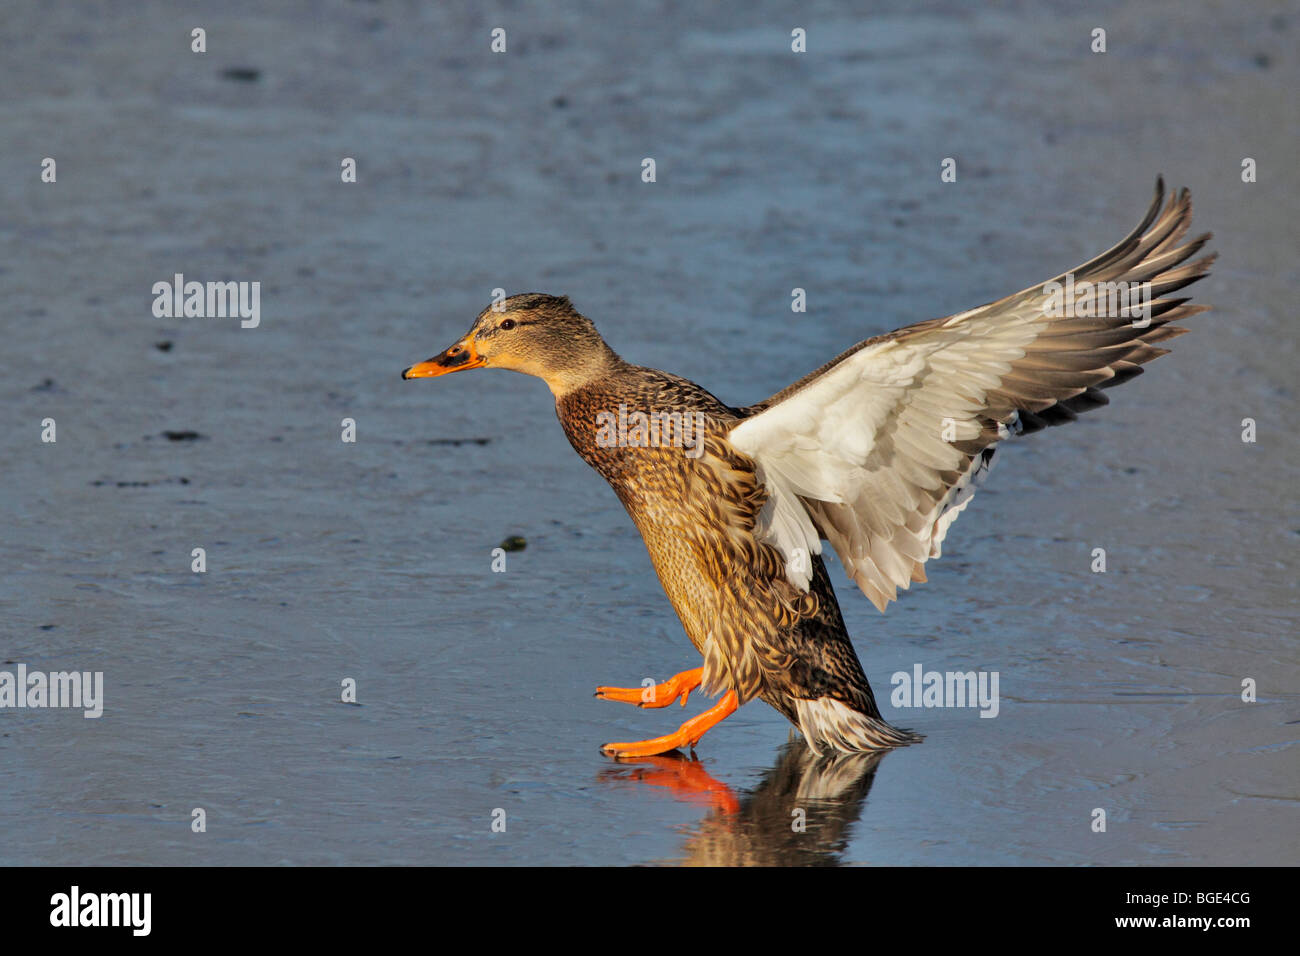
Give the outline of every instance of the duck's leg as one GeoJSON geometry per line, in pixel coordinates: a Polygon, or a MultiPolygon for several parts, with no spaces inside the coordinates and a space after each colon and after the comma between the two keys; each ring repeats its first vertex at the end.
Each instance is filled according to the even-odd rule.
{"type": "Polygon", "coordinates": [[[631,703],[648,708],[660,708],[668,706],[680,696],[682,706],[685,706],[690,692],[701,684],[703,667],[676,674],[664,683],[636,688],[598,687],[594,696],[600,699],[631,703]]]}
{"type": "Polygon", "coordinates": [[[611,757],[641,757],[665,753],[681,747],[693,747],[705,732],[737,710],[738,702],[736,693],[730,690],[709,710],[687,721],[674,733],[649,740],[624,743],[609,743],[602,746],[602,752],[611,757]]]}

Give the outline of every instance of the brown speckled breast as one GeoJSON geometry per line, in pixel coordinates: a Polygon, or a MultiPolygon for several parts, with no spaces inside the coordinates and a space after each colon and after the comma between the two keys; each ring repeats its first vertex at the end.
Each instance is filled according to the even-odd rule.
{"type": "Polygon", "coordinates": [[[812,588],[806,594],[787,581],[780,553],[756,539],[753,527],[766,498],[751,459],[732,448],[725,436],[741,414],[690,381],[651,369],[628,367],[563,397],[557,403],[557,414],[576,452],[608,480],[641,533],[660,580],[692,643],[704,658],[704,688],[710,694],[734,688],[743,702],[758,695],[793,720],[792,699],[831,695],[871,714],[877,710],[846,632],[823,564],[816,558],[812,588]],[[601,412],[618,416],[621,404],[629,412],[703,414],[706,426],[702,453],[692,458],[682,446],[633,447],[600,443],[601,412]]]}
{"type": "Polygon", "coordinates": [[[565,396],[557,402],[557,413],[566,434],[578,454],[608,481],[641,533],[662,584],[693,644],[703,654],[717,593],[713,575],[716,562],[708,559],[707,530],[702,526],[718,508],[710,502],[704,473],[713,467],[701,457],[689,458],[686,448],[673,446],[643,447],[601,445],[602,413],[617,418],[622,405],[629,412],[694,414],[701,411],[706,417],[706,432],[714,441],[736,420],[732,410],[701,388],[668,374],[639,369],[631,382],[628,376],[606,379],[565,396]]]}

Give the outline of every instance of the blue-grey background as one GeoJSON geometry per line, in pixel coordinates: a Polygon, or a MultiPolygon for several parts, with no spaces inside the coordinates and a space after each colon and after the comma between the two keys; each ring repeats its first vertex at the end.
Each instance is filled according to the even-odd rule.
{"type": "Polygon", "coordinates": [[[446,4],[371,2],[171,4],[8,3],[0,36],[0,390],[0,668],[103,670],[108,701],[99,721],[64,711],[0,711],[0,863],[257,864],[836,862],[863,864],[1293,864],[1300,861],[1296,464],[1297,4],[1099,3],[1086,10],[1018,3],[446,4]],[[685,716],[592,700],[594,686],[665,677],[697,663],[619,501],[568,448],[541,382],[495,371],[406,383],[397,374],[461,335],[495,288],[568,294],[627,359],[685,374],[736,405],[762,399],[860,339],[914,321],[962,310],[1050,277],[1113,244],[1138,220],[1158,172],[1196,196],[1195,228],[1215,230],[1220,264],[1192,293],[1217,308],[1099,413],[1011,446],[919,585],[882,617],[834,571],[847,622],[881,699],[895,670],[998,670],[1002,711],[885,710],[928,740],[866,767],[809,768],[779,715],[756,702],[707,735],[695,764],[622,767],[601,757],[598,744],[663,734],[685,716]],[[155,319],[150,286],[175,274],[262,282],[261,328],[228,319],[155,319]],[[529,542],[493,575],[489,551],[511,533],[529,542]],[[338,701],[345,677],[357,679],[360,707],[338,701]],[[357,158],[359,182],[340,183],[342,157],[357,158]],[[807,289],[808,313],[790,313],[791,288],[807,289]],[[791,808],[808,810],[808,833],[791,834],[791,808]],[[190,573],[192,548],[207,548],[208,573],[190,573]],[[44,156],[57,158],[58,183],[39,182],[44,156]],[[494,26],[507,29],[508,53],[488,51],[494,26]],[[808,53],[790,53],[792,28],[808,30],[808,53]],[[57,419],[57,444],[39,442],[42,418],[57,419]],[[206,28],[208,53],[190,52],[192,27],[206,28]],[[358,443],[339,441],[342,418],[357,420],[358,443]],[[958,160],[958,182],[939,182],[944,157],[958,160]],[[1258,161],[1258,183],[1241,182],[1242,157],[1258,161]],[[1259,681],[1258,703],[1239,700],[1245,677],[1259,681]],[[657,159],[658,183],[639,180],[645,156],[657,159]],[[207,833],[190,832],[192,808],[207,810],[207,833]],[[1094,27],[1107,30],[1107,53],[1089,51],[1094,27]],[[1089,572],[1094,547],[1108,553],[1106,574],[1089,572]],[[1093,808],[1107,810],[1108,832],[1091,832],[1093,808]],[[175,443],[160,433],[185,428],[204,437],[175,443]],[[1246,417],[1258,422],[1258,443],[1240,441],[1246,417]],[[506,810],[507,832],[489,832],[494,808],[506,810]]]}

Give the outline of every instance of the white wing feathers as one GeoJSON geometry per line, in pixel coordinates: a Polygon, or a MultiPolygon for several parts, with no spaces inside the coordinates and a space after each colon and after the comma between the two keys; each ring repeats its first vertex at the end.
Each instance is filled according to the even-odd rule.
{"type": "Polygon", "coordinates": [[[1180,299],[1158,299],[1206,274],[1212,255],[1179,268],[1210,236],[1175,247],[1190,223],[1191,202],[1185,190],[1161,212],[1163,185],[1158,183],[1156,199],[1143,222],[1119,245],[1074,271],[1075,282],[1124,280],[1151,282],[1151,321],[1137,326],[1126,314],[1054,316],[1044,307],[1048,297],[1042,285],[950,318],[928,321],[864,342],[772,399],[754,408],[728,435],[734,447],[753,458],[770,498],[759,517],[758,535],[784,554],[789,581],[806,590],[810,579],[810,563],[799,556],[820,553],[822,536],[832,544],[851,578],[881,610],[913,581],[925,581],[923,563],[940,555],[945,534],[990,469],[997,442],[1017,433],[1072,420],[1077,413],[1106,403],[1098,390],[1137,375],[1141,364],[1166,352],[1152,345],[1185,331],[1167,323],[1205,309],[1180,299]]]}

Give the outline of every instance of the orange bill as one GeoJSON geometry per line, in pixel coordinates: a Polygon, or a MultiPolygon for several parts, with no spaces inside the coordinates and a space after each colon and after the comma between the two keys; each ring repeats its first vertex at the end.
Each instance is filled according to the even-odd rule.
{"type": "Polygon", "coordinates": [[[440,354],[403,370],[402,379],[410,379],[426,377],[434,377],[466,369],[482,367],[485,363],[478,353],[472,336],[467,336],[440,354]]]}

